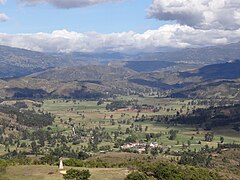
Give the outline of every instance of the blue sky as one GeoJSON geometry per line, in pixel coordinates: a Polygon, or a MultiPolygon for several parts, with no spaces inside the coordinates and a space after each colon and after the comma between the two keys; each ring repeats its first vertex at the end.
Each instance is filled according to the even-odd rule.
{"type": "Polygon", "coordinates": [[[132,31],[141,33],[149,29],[155,29],[166,22],[148,18],[146,16],[146,11],[151,3],[151,0],[130,0],[122,2],[98,4],[97,5],[80,8],[66,9],[60,9],[48,4],[26,7],[20,4],[15,0],[9,0],[2,6],[0,6],[0,12],[4,12],[10,19],[6,22],[0,24],[0,31],[13,34],[18,33],[52,32],[52,31],[60,29],[66,29],[70,31],[82,32],[95,31],[101,33],[132,31]]]}

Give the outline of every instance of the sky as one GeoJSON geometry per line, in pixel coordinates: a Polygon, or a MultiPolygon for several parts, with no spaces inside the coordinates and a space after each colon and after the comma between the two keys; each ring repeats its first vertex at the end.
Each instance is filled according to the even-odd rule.
{"type": "Polygon", "coordinates": [[[201,47],[215,45],[233,43],[240,41],[240,0],[0,0],[0,45],[4,45],[38,51],[49,52],[99,52],[112,51],[128,53],[141,52],[152,52],[175,48],[201,47]]]}

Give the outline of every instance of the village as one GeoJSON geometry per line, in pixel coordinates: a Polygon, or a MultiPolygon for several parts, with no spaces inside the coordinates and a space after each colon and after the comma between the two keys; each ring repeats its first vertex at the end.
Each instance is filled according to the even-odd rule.
{"type": "Polygon", "coordinates": [[[156,149],[160,149],[165,150],[169,148],[171,148],[171,146],[164,146],[160,145],[156,142],[153,142],[149,144],[140,142],[135,142],[133,143],[128,143],[120,147],[121,149],[121,150],[125,151],[132,150],[132,151],[134,150],[140,154],[141,154],[147,151],[147,150],[156,149]]]}

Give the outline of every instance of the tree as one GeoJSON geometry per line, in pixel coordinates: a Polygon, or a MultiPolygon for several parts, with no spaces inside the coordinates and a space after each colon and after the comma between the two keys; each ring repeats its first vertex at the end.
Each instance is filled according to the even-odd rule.
{"type": "Polygon", "coordinates": [[[214,135],[213,133],[209,133],[205,134],[205,141],[212,142],[214,135]]]}
{"type": "Polygon", "coordinates": [[[22,148],[26,148],[27,146],[28,145],[24,142],[22,142],[20,146],[22,148]]]}
{"type": "Polygon", "coordinates": [[[129,136],[125,139],[125,143],[132,143],[136,142],[137,138],[136,136],[132,135],[133,136],[129,136]]]}
{"type": "Polygon", "coordinates": [[[103,99],[100,99],[97,103],[98,106],[104,104],[104,103],[103,99]]]}
{"type": "Polygon", "coordinates": [[[148,180],[148,178],[144,173],[138,172],[133,172],[128,175],[127,176],[125,179],[126,180],[148,180]]]}
{"type": "Polygon", "coordinates": [[[64,179],[67,180],[87,180],[89,179],[91,175],[89,171],[90,170],[81,170],[71,169],[66,172],[68,174],[63,175],[64,179]]]}
{"type": "Polygon", "coordinates": [[[154,157],[158,155],[158,153],[159,153],[157,148],[152,148],[150,152],[153,157],[154,155],[154,157]]]}
{"type": "Polygon", "coordinates": [[[130,129],[128,128],[126,128],[126,132],[124,133],[129,134],[130,133],[130,129]]]}
{"type": "Polygon", "coordinates": [[[85,153],[87,152],[81,151],[78,153],[78,159],[83,160],[84,160],[90,157],[89,154],[85,153]]]}
{"type": "Polygon", "coordinates": [[[33,153],[37,153],[38,151],[38,146],[36,142],[34,140],[31,144],[32,150],[33,153]]]}
{"type": "Polygon", "coordinates": [[[220,142],[223,143],[224,141],[224,137],[220,137],[220,142]]]}
{"type": "Polygon", "coordinates": [[[154,176],[155,178],[159,180],[170,179],[182,179],[180,175],[180,171],[178,170],[177,169],[174,165],[170,164],[159,163],[158,165],[153,168],[154,176]]]}
{"type": "Polygon", "coordinates": [[[175,140],[177,136],[177,131],[175,130],[171,130],[169,131],[170,137],[169,135],[169,140],[175,140]]]}

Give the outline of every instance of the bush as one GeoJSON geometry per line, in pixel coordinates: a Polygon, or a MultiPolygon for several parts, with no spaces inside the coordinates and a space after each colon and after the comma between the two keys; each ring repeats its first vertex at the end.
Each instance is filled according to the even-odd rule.
{"type": "Polygon", "coordinates": [[[71,169],[66,172],[68,173],[64,175],[64,179],[67,180],[87,180],[89,179],[91,175],[89,171],[90,170],[81,170],[71,169]]]}
{"type": "Polygon", "coordinates": [[[133,172],[128,175],[127,176],[125,179],[126,180],[148,180],[148,178],[144,173],[138,172],[133,172]]]}

